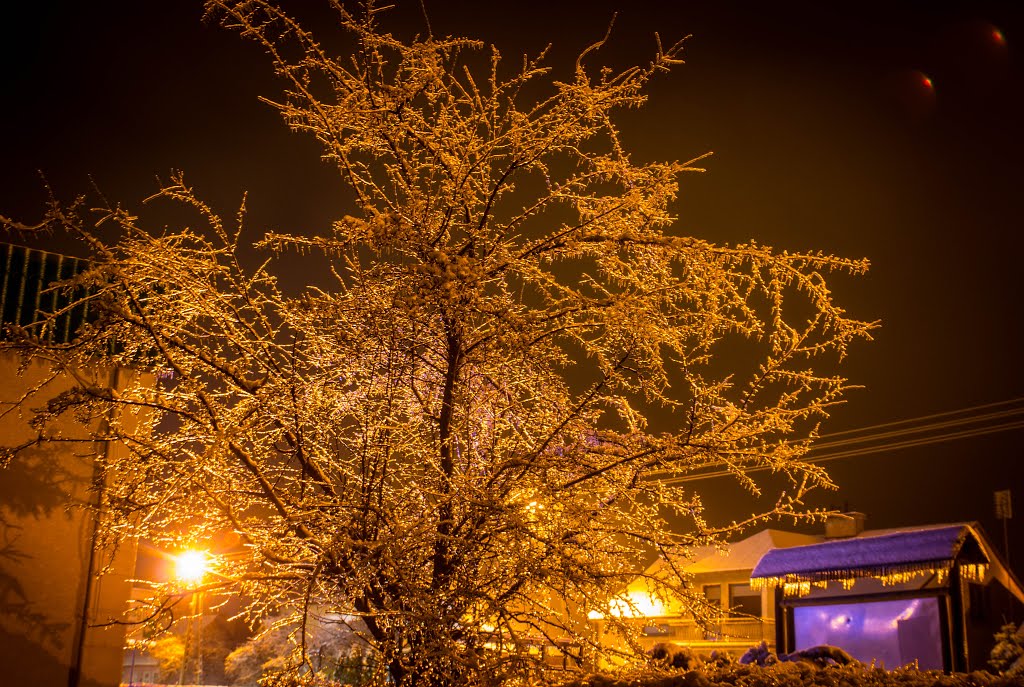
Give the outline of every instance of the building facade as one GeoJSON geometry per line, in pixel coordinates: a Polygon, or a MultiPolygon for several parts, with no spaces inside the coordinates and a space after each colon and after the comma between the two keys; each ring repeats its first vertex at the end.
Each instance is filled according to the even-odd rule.
{"type": "MultiPolygon", "coordinates": [[[[44,687],[112,687],[120,682],[124,636],[123,626],[109,623],[124,612],[129,595],[135,552],[130,541],[114,549],[100,547],[97,537],[99,495],[104,486],[103,461],[121,446],[103,442],[80,441],[72,421],[60,427],[61,440],[42,443],[14,455],[0,470],[0,658],[5,684],[44,687]]],[[[67,305],[60,294],[47,288],[55,280],[69,277],[85,266],[80,260],[0,243],[0,314],[4,325],[30,326],[40,311],[56,312],[67,305]]],[[[19,446],[38,435],[25,408],[39,407],[73,384],[67,376],[54,373],[42,360],[23,361],[13,353],[0,351],[0,446],[19,446]]],[[[48,335],[57,341],[69,341],[87,314],[80,309],[68,313],[48,335]]],[[[81,372],[102,384],[117,386],[123,371],[94,369],[81,372]]]]}
{"type": "Polygon", "coordinates": [[[915,663],[922,669],[969,671],[985,669],[996,631],[1005,623],[1024,620],[1024,589],[977,523],[959,523],[866,531],[863,513],[846,513],[829,518],[823,534],[806,534],[766,529],[717,551],[701,551],[687,569],[694,592],[713,610],[698,620],[681,600],[654,596],[644,580],[658,575],[659,560],[624,591],[625,611],[642,630],[641,647],[648,650],[659,644],[689,648],[703,654],[725,650],[737,657],[761,642],[781,654],[823,645],[838,646],[863,662],[893,668],[915,663]]]}
{"type": "Polygon", "coordinates": [[[624,614],[635,616],[635,622],[642,623],[640,645],[647,651],[659,644],[686,646],[703,653],[725,650],[739,655],[751,646],[764,641],[772,648],[776,642],[774,590],[751,587],[751,574],[758,561],[771,550],[813,543],[820,540],[818,536],[772,529],[766,529],[731,544],[723,550],[707,547],[698,551],[694,561],[684,568],[690,577],[694,593],[701,594],[711,607],[707,618],[697,619],[687,610],[683,601],[675,598],[659,598],[652,594],[645,579],[656,577],[663,561],[657,561],[624,592],[629,605],[624,614]]]}

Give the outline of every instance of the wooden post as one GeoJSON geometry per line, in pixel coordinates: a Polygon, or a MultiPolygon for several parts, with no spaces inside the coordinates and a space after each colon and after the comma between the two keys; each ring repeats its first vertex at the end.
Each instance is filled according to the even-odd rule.
{"type": "Polygon", "coordinates": [[[950,623],[952,644],[951,659],[953,672],[967,672],[968,660],[968,652],[966,632],[965,603],[964,605],[963,583],[960,572],[960,566],[954,562],[950,571],[949,581],[950,599],[950,623]]]}

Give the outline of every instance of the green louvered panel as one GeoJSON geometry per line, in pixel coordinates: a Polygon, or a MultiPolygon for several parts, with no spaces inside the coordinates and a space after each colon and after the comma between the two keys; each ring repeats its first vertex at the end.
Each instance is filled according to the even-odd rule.
{"type": "MultiPolygon", "coordinates": [[[[39,322],[42,315],[57,312],[67,307],[69,299],[62,289],[51,288],[54,283],[73,277],[88,266],[85,260],[9,244],[0,244],[0,322],[5,325],[13,324],[28,328],[39,322]]],[[[65,342],[72,340],[77,329],[88,316],[87,307],[82,305],[62,314],[45,334],[48,341],[65,342]]]]}

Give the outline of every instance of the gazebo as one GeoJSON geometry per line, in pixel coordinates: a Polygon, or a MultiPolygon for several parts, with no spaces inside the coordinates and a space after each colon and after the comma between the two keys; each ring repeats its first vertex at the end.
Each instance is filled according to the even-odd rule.
{"type": "Polygon", "coordinates": [[[777,607],[776,640],[780,651],[792,651],[822,644],[838,645],[857,658],[893,668],[915,662],[922,668],[962,671],[984,667],[994,633],[1013,610],[1019,612],[1024,602],[1024,590],[975,522],[894,530],[866,531],[855,536],[808,545],[768,551],[751,572],[751,585],[760,588],[774,588],[777,607]]]}

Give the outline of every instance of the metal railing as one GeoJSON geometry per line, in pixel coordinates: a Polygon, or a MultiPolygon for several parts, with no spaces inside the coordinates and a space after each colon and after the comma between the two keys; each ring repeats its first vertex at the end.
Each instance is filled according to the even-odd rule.
{"type": "Polygon", "coordinates": [[[755,644],[764,641],[773,642],[775,637],[775,624],[773,619],[741,618],[726,618],[708,625],[702,625],[693,620],[667,619],[663,622],[655,622],[644,628],[644,635],[653,638],[662,638],[666,641],[691,644],[716,643],[746,643],[755,644]]]}
{"type": "Polygon", "coordinates": [[[61,312],[60,316],[51,321],[45,332],[35,332],[50,341],[64,343],[71,340],[82,323],[88,319],[87,306],[83,304],[70,308],[71,302],[68,294],[61,289],[52,287],[54,283],[69,279],[88,267],[88,262],[80,259],[4,243],[0,243],[0,324],[21,326],[28,328],[36,327],[46,315],[61,312]]]}

